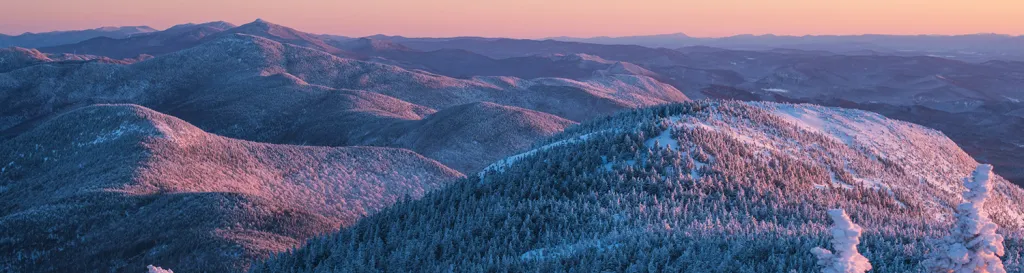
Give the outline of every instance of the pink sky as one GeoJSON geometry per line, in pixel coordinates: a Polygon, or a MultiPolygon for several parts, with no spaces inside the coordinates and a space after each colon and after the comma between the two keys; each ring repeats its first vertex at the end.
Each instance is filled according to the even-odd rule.
{"type": "Polygon", "coordinates": [[[5,0],[0,9],[0,33],[17,34],[27,31],[34,32],[128,25],[147,25],[161,29],[180,23],[221,20],[241,24],[260,18],[308,32],[356,36],[379,34],[414,36],[493,36],[531,38],[558,36],[625,36],[684,32],[692,36],[706,37],[751,34],[803,35],[808,34],[959,34],[982,33],[1024,34],[1024,1],[1014,0],[713,0],[699,1],[677,0],[297,0],[5,0]]]}

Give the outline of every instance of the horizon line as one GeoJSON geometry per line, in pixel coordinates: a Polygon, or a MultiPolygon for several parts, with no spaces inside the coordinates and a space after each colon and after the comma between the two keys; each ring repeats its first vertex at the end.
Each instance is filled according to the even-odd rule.
{"type": "MultiPolygon", "coordinates": [[[[490,36],[473,34],[469,35],[441,36],[423,36],[380,33],[362,36],[352,36],[344,34],[307,32],[312,34],[341,36],[351,38],[363,38],[375,36],[383,36],[407,38],[489,38],[498,39],[503,38],[512,39],[535,40],[568,39],[607,39],[661,36],[681,36],[698,39],[718,39],[742,36],[749,36],[760,37],[764,36],[785,37],[826,37],[849,36],[905,36],[909,37],[918,36],[949,37],[983,35],[990,35],[1012,37],[1024,37],[1024,34],[1013,34],[993,32],[981,32],[950,34],[924,33],[910,34],[868,33],[848,34],[804,34],[800,35],[767,33],[744,33],[722,36],[691,36],[682,31],[677,32],[646,34],[638,34],[615,36],[608,35],[590,36],[577,36],[565,35],[534,37],[490,36]]],[[[164,31],[176,26],[192,24],[194,25],[218,22],[224,22],[234,24],[238,26],[260,21],[292,28],[287,26],[258,18],[243,24],[238,24],[222,20],[209,21],[200,23],[188,22],[176,24],[163,28],[153,27],[145,24],[135,25],[110,25],[86,28],[62,29],[38,32],[26,31],[16,34],[0,32],[0,35],[12,37],[24,35],[93,30],[106,28],[145,27],[160,31],[164,31]]],[[[297,28],[292,29],[305,32],[297,28]]]]}

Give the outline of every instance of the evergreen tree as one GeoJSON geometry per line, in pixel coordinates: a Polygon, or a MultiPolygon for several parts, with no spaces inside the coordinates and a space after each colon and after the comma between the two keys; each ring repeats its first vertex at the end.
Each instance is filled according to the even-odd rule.
{"type": "Polygon", "coordinates": [[[863,229],[858,225],[852,222],[848,215],[841,209],[832,209],[827,212],[834,223],[830,230],[832,237],[832,243],[836,253],[820,247],[815,247],[810,251],[818,258],[818,265],[822,267],[822,273],[863,273],[872,269],[872,266],[866,257],[860,254],[857,249],[863,229]]]}
{"type": "Polygon", "coordinates": [[[957,207],[956,217],[957,221],[952,230],[952,234],[944,238],[941,243],[933,253],[931,258],[925,261],[925,265],[934,272],[953,273],[1002,273],[1006,272],[999,257],[1004,255],[1003,237],[995,232],[999,227],[989,219],[988,213],[984,207],[986,201],[991,195],[993,190],[992,175],[992,166],[988,164],[980,164],[969,178],[965,178],[964,183],[968,190],[963,195],[965,202],[957,207]]]}
{"type": "Polygon", "coordinates": [[[163,268],[152,265],[148,265],[147,268],[147,273],[173,273],[173,271],[168,269],[163,269],[163,268]]]}

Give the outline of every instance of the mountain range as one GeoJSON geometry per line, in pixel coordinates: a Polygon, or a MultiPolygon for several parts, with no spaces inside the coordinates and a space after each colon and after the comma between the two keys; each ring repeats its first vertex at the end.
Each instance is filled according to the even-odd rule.
{"type": "MultiPolygon", "coordinates": [[[[197,46],[137,63],[126,65],[98,62],[76,63],[47,63],[0,74],[0,88],[8,91],[0,100],[10,107],[3,110],[0,129],[5,135],[13,135],[26,126],[68,109],[96,103],[135,103],[178,117],[216,134],[248,140],[274,143],[339,146],[381,144],[382,139],[392,138],[391,123],[422,119],[440,109],[478,102],[491,102],[512,106],[498,111],[515,112],[529,109],[549,113],[543,119],[562,118],[578,121],[628,108],[688,100],[679,90],[645,76],[616,74],[595,76],[583,81],[559,78],[541,78],[529,80],[511,77],[479,77],[460,79],[378,63],[342,58],[312,48],[280,43],[263,37],[233,33],[197,46]]],[[[502,154],[491,154],[490,161],[499,159],[502,154]]]]}
{"type": "Polygon", "coordinates": [[[969,61],[985,61],[1000,59],[1024,60],[1024,54],[1019,45],[1024,44],[1024,36],[1017,36],[985,33],[962,35],[881,35],[877,34],[857,35],[808,35],[802,36],[768,35],[739,35],[715,38],[706,38],[692,37],[682,33],[641,36],[580,38],[570,37],[553,37],[548,39],[554,40],[601,44],[616,44],[637,45],[653,47],[678,48],[692,46],[706,46],[742,50],[763,50],[782,49],[819,50],[851,55],[874,55],[878,54],[902,56],[918,56],[927,55],[969,61]]]}
{"type": "MultiPolygon", "coordinates": [[[[0,135],[4,135],[0,183],[4,202],[0,226],[33,232],[10,234],[0,248],[16,254],[0,262],[6,271],[61,272],[81,267],[123,272],[155,263],[181,272],[241,270],[254,261],[297,246],[309,237],[334,231],[403,198],[416,198],[468,173],[475,173],[494,161],[529,148],[533,142],[551,136],[580,121],[630,108],[689,100],[679,90],[643,75],[598,73],[584,79],[483,76],[460,79],[392,65],[343,57],[347,51],[324,51],[323,43],[293,44],[318,37],[261,21],[202,37],[194,46],[141,59],[114,60],[108,57],[45,52],[15,47],[3,50],[5,70],[0,76],[0,135]]],[[[121,39],[132,44],[151,35],[121,39]]]]}
{"type": "Polygon", "coordinates": [[[811,272],[817,267],[809,249],[828,244],[826,210],[841,207],[865,230],[862,246],[878,272],[917,272],[930,249],[929,240],[947,232],[962,191],[961,181],[981,162],[995,164],[995,189],[986,209],[1006,239],[1005,263],[1010,272],[1024,270],[1021,256],[1024,190],[1024,145],[1019,136],[1024,126],[1024,62],[1014,61],[1012,50],[984,47],[1011,55],[998,59],[930,56],[935,52],[837,48],[828,43],[861,40],[908,46],[950,40],[940,51],[973,45],[970,41],[1012,41],[1017,37],[803,37],[811,46],[786,47],[795,37],[761,37],[712,40],[722,45],[686,44],[659,46],[655,42],[685,43],[694,39],[681,35],[578,41],[464,37],[420,38],[378,35],[360,38],[308,33],[262,20],[240,25],[223,22],[178,25],[164,30],[135,27],[20,35],[39,39],[0,37],[0,72],[0,205],[0,229],[25,231],[0,235],[1,272],[137,272],[149,265],[181,272],[347,272],[604,271],[811,272]],[[744,47],[740,41],[754,41],[763,47],[744,47]]]}
{"type": "Polygon", "coordinates": [[[129,37],[119,37],[101,36],[74,43],[56,45],[40,47],[41,51],[51,53],[63,53],[97,55],[115,58],[132,58],[142,55],[158,55],[170,53],[197,45],[210,35],[222,32],[238,26],[225,22],[210,22],[199,24],[187,24],[177,25],[162,31],[154,31],[146,33],[133,35],[129,37]]]}
{"type": "Polygon", "coordinates": [[[10,35],[0,34],[0,47],[7,47],[16,46],[34,48],[60,45],[78,42],[98,37],[123,38],[135,35],[153,32],[158,30],[145,26],[127,26],[123,27],[104,27],[92,29],[67,31],[60,31],[37,33],[25,33],[18,35],[10,35]]]}
{"type": "MultiPolygon", "coordinates": [[[[416,50],[431,52],[454,49],[473,52],[507,62],[519,62],[527,58],[529,66],[546,68],[533,70],[547,75],[523,75],[535,76],[578,77],[589,73],[586,65],[560,66],[557,56],[574,56],[578,59],[598,59],[625,67],[641,68],[643,72],[634,72],[673,86],[692,99],[703,98],[792,102],[801,102],[877,111],[891,118],[914,122],[942,130],[975,157],[996,165],[997,171],[1016,183],[1024,183],[1024,168],[1018,155],[1024,153],[1024,145],[1017,136],[1024,123],[1018,112],[1024,111],[1024,94],[1017,87],[1024,84],[1024,69],[1020,62],[999,60],[976,63],[929,56],[847,55],[823,51],[780,49],[762,51],[734,50],[706,47],[688,47],[674,50],[663,48],[656,49],[633,45],[604,45],[573,42],[475,38],[428,38],[377,37],[399,43],[416,50]],[[546,67],[567,67],[552,71],[546,67]]],[[[423,68],[457,77],[463,72],[434,68],[441,66],[424,62],[423,68]]],[[[471,68],[477,62],[439,61],[438,63],[459,63],[471,68]]],[[[489,71],[479,68],[465,71],[489,71]]],[[[516,72],[506,70],[500,72],[512,74],[516,72]]]]}

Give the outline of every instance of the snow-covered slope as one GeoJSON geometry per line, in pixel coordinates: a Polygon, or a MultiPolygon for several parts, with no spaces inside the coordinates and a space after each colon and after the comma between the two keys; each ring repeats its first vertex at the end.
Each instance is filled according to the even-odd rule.
{"type": "Polygon", "coordinates": [[[15,47],[0,48],[0,73],[8,72],[13,70],[38,64],[56,62],[94,61],[103,63],[124,64],[128,64],[143,60],[148,57],[143,56],[133,59],[121,59],[117,60],[105,57],[91,55],[71,54],[47,54],[34,49],[15,47]]]}
{"type": "MultiPolygon", "coordinates": [[[[888,119],[878,114],[870,112],[805,104],[798,105],[767,103],[752,103],[752,105],[772,112],[806,132],[821,134],[853,151],[864,154],[867,158],[877,162],[899,162],[907,167],[905,171],[912,177],[884,177],[879,165],[867,162],[860,168],[849,167],[850,163],[845,163],[842,170],[832,171],[870,187],[887,187],[897,182],[915,184],[919,182],[925,182],[940,190],[955,194],[959,192],[958,184],[951,184],[944,180],[961,174],[961,168],[975,165],[970,159],[964,157],[957,146],[940,132],[914,124],[888,119]],[[959,155],[949,158],[949,154],[959,155]],[[858,176],[858,168],[863,174],[858,176]],[[930,151],[925,153],[919,151],[930,151]]],[[[764,137],[763,128],[749,127],[733,124],[734,133],[764,137]]],[[[780,148],[792,154],[804,153],[806,149],[801,143],[791,143],[780,148]]],[[[753,139],[760,142],[777,142],[781,139],[753,139]]]]}
{"type": "MultiPolygon", "coordinates": [[[[828,244],[828,209],[842,208],[864,229],[859,247],[877,272],[921,272],[920,263],[931,249],[927,240],[948,234],[954,207],[960,203],[961,182],[978,164],[939,132],[913,124],[890,120],[869,112],[805,105],[705,101],[642,109],[584,123],[538,144],[536,149],[496,163],[484,172],[413,202],[400,203],[341,232],[258,266],[256,272],[337,270],[354,271],[367,267],[390,271],[531,271],[629,272],[639,270],[659,272],[810,272],[818,270],[810,249],[828,244]]],[[[1024,270],[1021,258],[1024,190],[996,176],[993,196],[985,205],[1007,239],[1005,263],[1009,271],[1024,270]]]]}
{"type": "Polygon", "coordinates": [[[135,105],[95,105],[64,113],[11,140],[0,141],[0,231],[0,272],[137,272],[154,263],[181,272],[227,272],[245,269],[251,261],[298,246],[305,238],[333,231],[406,197],[417,198],[462,176],[459,172],[409,150],[378,147],[314,147],[257,143],[211,135],[181,120],[135,105]]]}

